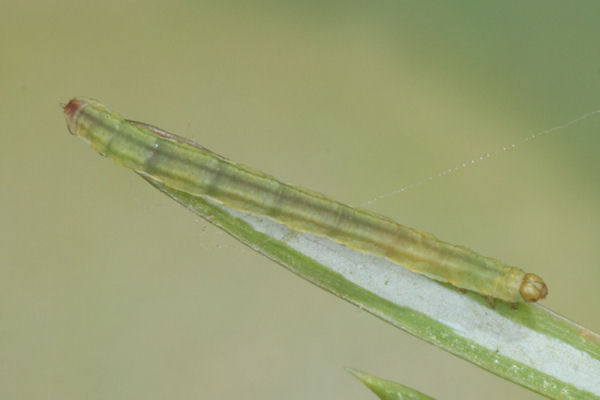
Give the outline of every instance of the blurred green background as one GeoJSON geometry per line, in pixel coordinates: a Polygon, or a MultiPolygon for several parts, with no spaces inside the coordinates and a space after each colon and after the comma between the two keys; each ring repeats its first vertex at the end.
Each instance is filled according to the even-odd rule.
{"type": "MultiPolygon", "coordinates": [[[[59,104],[79,95],[97,98],[119,113],[191,138],[230,158],[354,205],[600,108],[600,2],[531,1],[524,3],[361,1],[218,2],[180,1],[1,1],[0,6],[0,178],[0,399],[332,399],[370,399],[375,398],[341,368],[350,365],[403,383],[440,398],[532,399],[536,396],[398,330],[315,287],[251,251],[171,201],[130,172],[101,157],[67,133],[59,104]]],[[[600,252],[600,114],[567,129],[541,138],[492,160],[370,205],[371,209],[415,227],[542,275],[551,289],[546,306],[596,331],[600,330],[598,279],[600,252]]]]}

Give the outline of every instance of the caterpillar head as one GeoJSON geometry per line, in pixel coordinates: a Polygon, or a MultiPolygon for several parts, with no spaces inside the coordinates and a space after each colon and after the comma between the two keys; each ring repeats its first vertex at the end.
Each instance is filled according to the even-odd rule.
{"type": "Polygon", "coordinates": [[[528,302],[535,302],[546,297],[548,293],[548,290],[546,285],[540,277],[534,274],[526,273],[523,278],[520,288],[520,293],[523,299],[528,302]]]}

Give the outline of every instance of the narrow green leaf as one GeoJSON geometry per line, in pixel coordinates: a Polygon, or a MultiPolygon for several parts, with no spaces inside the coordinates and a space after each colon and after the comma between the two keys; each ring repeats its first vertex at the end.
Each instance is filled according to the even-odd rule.
{"type": "Polygon", "coordinates": [[[600,399],[600,336],[536,304],[520,304],[516,310],[500,300],[492,309],[484,297],[475,293],[462,294],[450,285],[442,284],[406,270],[384,259],[360,253],[338,244],[325,237],[294,231],[270,219],[230,209],[213,201],[168,188],[146,176],[151,184],[198,215],[232,235],[245,244],[282,265],[303,278],[348,301],[399,328],[404,330],[508,380],[554,399],[600,399]]]}
{"type": "Polygon", "coordinates": [[[413,389],[398,383],[380,378],[375,376],[352,368],[346,368],[346,370],[357,378],[382,400],[434,400],[433,398],[413,389]]]}

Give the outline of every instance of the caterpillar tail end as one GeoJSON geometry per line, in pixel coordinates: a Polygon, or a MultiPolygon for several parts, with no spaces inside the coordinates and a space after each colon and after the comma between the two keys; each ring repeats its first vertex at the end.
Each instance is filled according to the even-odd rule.
{"type": "Polygon", "coordinates": [[[523,299],[527,302],[535,302],[546,297],[548,293],[548,289],[546,285],[540,277],[534,274],[526,273],[523,278],[520,288],[520,293],[523,299]]]}
{"type": "Polygon", "coordinates": [[[77,136],[76,128],[76,124],[77,118],[80,112],[88,103],[88,99],[82,98],[72,98],[63,108],[64,113],[67,126],[70,133],[77,136]]]}

